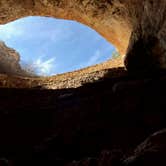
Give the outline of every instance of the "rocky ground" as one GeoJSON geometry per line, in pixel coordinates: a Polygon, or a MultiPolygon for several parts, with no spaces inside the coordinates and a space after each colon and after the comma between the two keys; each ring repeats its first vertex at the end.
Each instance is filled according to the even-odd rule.
{"type": "MultiPolygon", "coordinates": [[[[18,52],[17,52],[13,49],[8,47],[4,42],[0,42],[0,87],[3,88],[29,88],[50,89],[54,89],[71,88],[75,88],[80,86],[86,83],[96,81],[101,78],[106,74],[108,69],[122,67],[123,65],[123,58],[121,57],[114,58],[100,64],[99,64],[82,69],[75,71],[57,75],[49,77],[42,77],[36,76],[30,72],[22,68],[20,64],[20,56],[18,52]]],[[[113,72],[112,73],[112,77],[118,74],[113,72]]]]}
{"type": "Polygon", "coordinates": [[[122,166],[166,166],[165,156],[166,152],[166,145],[165,141],[166,135],[166,119],[165,106],[166,90],[165,86],[166,80],[166,71],[160,70],[149,73],[129,73],[124,69],[121,57],[116,58],[100,64],[76,71],[50,77],[34,77],[27,75],[22,75],[23,71],[18,64],[19,58],[13,50],[9,49],[6,58],[3,54],[1,63],[7,64],[8,74],[0,74],[0,131],[1,135],[0,140],[0,165],[5,166],[39,165],[52,166],[122,166]],[[10,57],[15,58],[14,65],[10,64],[10,57]],[[16,66],[15,70],[11,69],[16,66]]]}
{"type": "Polygon", "coordinates": [[[166,119],[165,106],[166,90],[165,86],[166,82],[165,71],[160,71],[147,75],[129,74],[122,68],[110,69],[106,75],[97,81],[92,83],[87,83],[77,88],[57,89],[45,89],[31,88],[25,89],[1,88],[0,91],[0,162],[1,165],[15,166],[30,165],[62,166],[66,165],[79,166],[145,166],[149,165],[154,166],[162,166],[166,165],[165,156],[166,152],[165,143],[165,137],[166,119]],[[119,76],[111,77],[112,73],[121,73],[119,76]]]}
{"type": "MultiPolygon", "coordinates": [[[[0,87],[7,88],[31,88],[52,89],[71,88],[75,88],[81,86],[81,85],[89,82],[93,82],[103,77],[107,72],[110,68],[117,68],[123,66],[122,57],[121,59],[120,57],[115,59],[93,66],[87,68],[72,72],[62,74],[54,76],[48,77],[38,77],[20,76],[17,75],[12,73],[4,74],[0,74],[0,87]]],[[[111,77],[114,77],[121,73],[119,70],[119,73],[115,72],[112,72],[111,77]]]]}

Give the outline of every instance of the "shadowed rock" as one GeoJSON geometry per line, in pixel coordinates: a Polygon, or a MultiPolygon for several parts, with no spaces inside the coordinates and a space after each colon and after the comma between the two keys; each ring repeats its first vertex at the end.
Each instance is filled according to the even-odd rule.
{"type": "Polygon", "coordinates": [[[1,135],[0,140],[0,157],[5,159],[16,166],[22,165],[43,164],[49,166],[55,165],[60,166],[76,161],[84,160],[91,157],[90,163],[94,164],[100,153],[103,152],[100,156],[100,163],[114,163],[119,164],[120,153],[114,150],[118,149],[122,152],[122,156],[129,156],[137,146],[151,134],[156,131],[166,127],[166,119],[165,106],[166,90],[165,86],[166,82],[165,74],[158,73],[157,75],[141,77],[127,75],[114,78],[104,78],[94,83],[86,84],[78,88],[54,90],[24,89],[0,89],[0,131],[1,135]]]}
{"type": "MultiPolygon", "coordinates": [[[[119,77],[109,78],[108,75],[94,83],[86,84],[78,88],[54,90],[24,89],[0,89],[0,131],[1,135],[0,140],[0,164],[11,164],[15,166],[44,165],[50,166],[54,165],[59,166],[66,165],[69,163],[76,165],[95,166],[145,166],[149,165],[154,166],[162,166],[166,165],[165,154],[166,156],[165,130],[160,130],[166,127],[166,104],[165,100],[166,96],[166,81],[165,72],[156,71],[150,75],[140,74],[122,75],[119,77]],[[115,150],[120,149],[121,154],[115,150]],[[155,131],[160,131],[152,135],[155,131]]],[[[125,67],[130,71],[149,71],[160,68],[165,68],[165,33],[166,1],[162,0],[144,0],[140,1],[134,0],[69,0],[71,1],[61,0],[1,0],[0,4],[1,24],[26,16],[37,15],[77,20],[93,28],[114,44],[115,44],[122,54],[126,54],[125,67]]]]}
{"type": "Polygon", "coordinates": [[[127,166],[145,166],[149,165],[152,166],[156,166],[160,165],[161,166],[165,166],[166,164],[166,128],[155,133],[149,137],[141,144],[137,147],[135,151],[133,156],[129,157],[125,162],[127,166]]]}

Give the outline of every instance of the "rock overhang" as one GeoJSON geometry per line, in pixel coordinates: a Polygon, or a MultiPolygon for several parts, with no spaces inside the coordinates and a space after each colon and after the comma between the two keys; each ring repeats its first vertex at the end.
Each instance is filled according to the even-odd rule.
{"type": "Polygon", "coordinates": [[[165,47],[165,30],[166,26],[165,22],[166,4],[163,0],[156,1],[154,0],[149,0],[137,1],[127,0],[123,1],[119,0],[82,0],[84,1],[76,0],[72,0],[68,1],[64,0],[27,0],[23,1],[17,0],[12,0],[8,1],[2,0],[0,4],[1,19],[0,22],[2,24],[15,20],[22,17],[31,16],[45,16],[64,19],[73,20],[80,22],[90,27],[95,30],[104,37],[116,47],[122,55],[126,54],[125,61],[125,66],[128,70],[133,71],[149,71],[152,69],[165,68],[166,64],[165,47]],[[151,38],[156,39],[156,42],[151,44],[151,38]]]}

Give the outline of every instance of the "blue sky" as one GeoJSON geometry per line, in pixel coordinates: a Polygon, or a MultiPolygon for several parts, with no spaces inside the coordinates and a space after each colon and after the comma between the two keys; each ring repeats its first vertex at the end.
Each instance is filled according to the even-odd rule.
{"type": "Polygon", "coordinates": [[[107,59],[111,58],[111,55],[115,48],[96,32],[90,28],[74,21],[70,21],[66,20],[43,17],[26,17],[4,25],[0,25],[0,40],[4,41],[8,46],[13,48],[19,52],[21,57],[20,63],[22,66],[26,65],[33,66],[36,74],[45,76],[58,74],[78,69],[106,61],[107,59]]]}

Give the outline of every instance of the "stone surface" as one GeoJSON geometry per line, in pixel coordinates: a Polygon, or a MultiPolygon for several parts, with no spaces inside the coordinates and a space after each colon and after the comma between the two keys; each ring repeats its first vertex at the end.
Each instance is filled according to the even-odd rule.
{"type": "Polygon", "coordinates": [[[69,164],[66,165],[69,166],[148,166],[146,165],[155,166],[165,166],[166,164],[166,142],[165,144],[166,136],[166,129],[162,129],[162,130],[156,132],[150,136],[134,150],[134,152],[130,157],[126,157],[121,151],[117,150],[111,150],[113,151],[106,150],[102,151],[100,155],[98,157],[94,158],[87,158],[83,160],[78,161],[74,161],[69,164]]]}
{"type": "Polygon", "coordinates": [[[0,73],[2,74],[22,76],[32,76],[31,74],[26,71],[22,69],[19,63],[20,61],[20,57],[19,53],[18,53],[13,49],[6,46],[4,42],[0,42],[0,73]]]}
{"type": "MultiPolygon", "coordinates": [[[[50,166],[54,165],[59,166],[65,165],[100,166],[143,166],[152,165],[162,166],[166,165],[166,145],[165,141],[166,137],[166,111],[165,113],[166,104],[165,100],[166,96],[166,71],[153,70],[159,67],[165,68],[165,10],[166,0],[145,0],[141,1],[127,0],[70,0],[72,1],[64,0],[1,0],[0,5],[1,18],[0,21],[3,24],[22,17],[32,15],[38,15],[77,20],[93,28],[114,44],[115,44],[122,54],[125,54],[127,49],[127,56],[125,62],[127,68],[132,72],[126,73],[123,68],[109,70],[101,77],[92,83],[83,82],[82,86],[75,88],[70,88],[66,86],[60,86],[68,89],[51,90],[45,89],[36,82],[41,82],[41,78],[37,79],[31,79],[30,85],[22,86],[23,87],[31,87],[31,89],[26,89],[4,88],[0,89],[0,165],[14,166],[45,165],[50,166]],[[146,72],[136,73],[137,70],[146,72]],[[111,77],[114,72],[116,77],[111,77]],[[32,86],[33,83],[39,86],[32,86]],[[153,71],[149,75],[149,70],[153,71]]],[[[70,81],[63,75],[57,79],[64,78],[67,86],[70,82],[73,86],[77,83],[71,81],[74,76],[80,76],[79,81],[84,76],[79,73],[92,73],[91,78],[97,76],[87,69],[75,73],[68,73],[71,79],[70,81]]],[[[19,87],[23,80],[28,78],[14,77],[13,80],[18,80],[14,87],[19,87]]],[[[3,82],[1,87],[13,87],[8,85],[3,82]]],[[[49,84],[50,78],[43,78],[49,84]]]]}
{"type": "Polygon", "coordinates": [[[71,20],[75,20],[82,23],[87,25],[94,29],[103,36],[109,41],[117,47],[121,54],[126,54],[125,65],[128,70],[133,71],[146,70],[150,70],[158,68],[166,68],[166,54],[165,56],[166,48],[165,33],[166,23],[165,19],[166,15],[166,0],[144,0],[140,1],[134,0],[72,0],[69,1],[65,0],[27,0],[23,1],[19,0],[1,0],[0,5],[0,23],[3,24],[25,16],[47,16],[51,17],[67,19],[71,20]]]}
{"type": "MultiPolygon", "coordinates": [[[[111,59],[105,62],[85,68],[75,71],[57,75],[48,77],[44,77],[35,75],[33,69],[31,69],[31,64],[25,64],[21,66],[20,63],[20,55],[13,49],[8,47],[4,42],[0,42],[0,87],[3,88],[35,88],[52,89],[71,88],[75,88],[80,86],[85,83],[90,82],[96,81],[105,75],[105,74],[110,68],[123,67],[123,63],[121,57],[117,57],[113,59],[111,59]]],[[[116,73],[112,72],[112,77],[118,74],[119,73],[116,73]]],[[[121,73],[120,71],[119,74],[121,73]]]]}
{"type": "Polygon", "coordinates": [[[165,166],[166,164],[166,141],[165,143],[166,137],[166,128],[155,133],[149,137],[141,144],[137,147],[134,153],[134,155],[125,160],[124,163],[128,166],[139,166],[137,165],[144,166],[148,165],[153,166],[159,165],[161,166],[165,166]]]}
{"type": "MultiPolygon", "coordinates": [[[[0,74],[0,87],[3,88],[18,88],[16,89],[23,88],[28,88],[47,89],[57,89],[72,88],[76,88],[81,86],[84,84],[97,81],[101,79],[108,71],[109,73],[109,77],[115,78],[117,77],[126,75],[126,71],[124,71],[124,68],[118,68],[98,70],[96,72],[95,68],[93,71],[93,67],[89,67],[91,68],[87,68],[73,72],[63,74],[49,77],[25,77],[13,76],[15,75],[10,76],[2,74],[0,74]]],[[[98,66],[97,69],[99,69],[98,66]]],[[[102,65],[101,63],[100,66],[102,65]]]]}
{"type": "MultiPolygon", "coordinates": [[[[166,90],[165,86],[166,82],[165,71],[159,73],[155,73],[150,76],[127,75],[114,78],[108,77],[109,73],[104,78],[99,80],[95,83],[86,84],[78,88],[62,89],[56,90],[22,89],[0,89],[0,131],[1,135],[0,140],[0,158],[4,159],[13,165],[38,165],[42,164],[47,165],[65,165],[73,161],[77,161],[89,159],[92,165],[99,156],[100,163],[119,163],[116,150],[120,150],[123,156],[130,156],[136,147],[150,135],[156,131],[166,127],[165,101],[166,95],[166,90]]],[[[119,164],[123,164],[122,160],[119,164]]],[[[158,162],[158,166],[162,164],[158,162]]]]}
{"type": "Polygon", "coordinates": [[[7,0],[2,0],[0,4],[1,19],[0,23],[3,24],[25,16],[32,16],[36,15],[41,16],[47,16],[66,19],[75,20],[87,25],[94,29],[110,41],[117,46],[121,53],[125,53],[131,31],[129,26],[124,19],[120,18],[126,13],[120,10],[124,8],[119,1],[115,2],[108,0],[98,0],[100,1],[92,0],[72,0],[68,1],[64,0],[24,0],[26,1],[16,0],[17,1],[12,0],[6,1],[7,0]]]}

